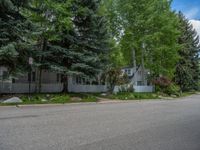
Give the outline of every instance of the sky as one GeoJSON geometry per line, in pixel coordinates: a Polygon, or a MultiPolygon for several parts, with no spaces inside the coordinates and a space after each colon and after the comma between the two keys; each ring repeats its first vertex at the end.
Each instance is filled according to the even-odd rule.
{"type": "Polygon", "coordinates": [[[172,7],[174,10],[181,11],[184,13],[187,18],[192,19],[199,19],[200,21],[200,0],[174,0],[173,3],[172,7]]]}
{"type": "Polygon", "coordinates": [[[196,30],[200,37],[200,0],[174,0],[172,5],[172,9],[174,10],[183,12],[183,13],[190,21],[193,26],[196,30]]]}

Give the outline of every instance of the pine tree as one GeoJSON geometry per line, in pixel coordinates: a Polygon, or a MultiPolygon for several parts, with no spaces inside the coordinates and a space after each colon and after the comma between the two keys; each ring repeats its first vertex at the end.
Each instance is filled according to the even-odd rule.
{"type": "Polygon", "coordinates": [[[75,63],[72,64],[71,68],[74,70],[78,70],[86,75],[93,76],[97,73],[101,71],[102,69],[106,64],[106,56],[109,49],[109,37],[107,28],[106,23],[106,18],[101,15],[100,14],[99,9],[100,5],[100,1],[94,0],[75,0],[74,2],[73,9],[74,17],[73,21],[74,25],[74,29],[76,37],[75,42],[71,47],[75,52],[81,53],[81,56],[77,58],[75,63]]]}
{"type": "Polygon", "coordinates": [[[10,73],[15,73],[24,70],[26,70],[28,65],[28,57],[30,53],[31,47],[30,33],[32,32],[33,27],[30,21],[26,19],[22,12],[24,10],[28,11],[29,9],[29,4],[27,0],[20,1],[6,0],[1,0],[0,3],[0,65],[5,66],[7,67],[10,73]]]}
{"type": "Polygon", "coordinates": [[[32,23],[33,21],[36,26],[37,24],[39,31],[37,35],[36,33],[35,40],[36,42],[35,47],[34,54],[33,52],[34,64],[36,71],[37,91],[40,92],[41,90],[41,84],[42,80],[41,79],[43,70],[55,71],[59,73],[67,71],[67,67],[65,63],[62,58],[71,57],[68,49],[68,45],[63,44],[64,38],[64,37],[68,36],[67,30],[68,31],[72,26],[71,21],[70,10],[71,2],[66,0],[67,1],[51,0],[34,0],[32,3],[32,7],[36,9],[29,14],[27,15],[31,16],[32,23]]]}
{"type": "Polygon", "coordinates": [[[188,19],[186,19],[184,15],[181,12],[177,15],[179,16],[181,32],[182,33],[180,39],[179,38],[179,43],[183,46],[181,50],[179,51],[180,59],[176,66],[175,81],[181,88],[182,91],[198,90],[199,89],[198,85],[199,81],[200,68],[199,67],[199,54],[200,50],[199,39],[195,30],[191,24],[188,19]]]}

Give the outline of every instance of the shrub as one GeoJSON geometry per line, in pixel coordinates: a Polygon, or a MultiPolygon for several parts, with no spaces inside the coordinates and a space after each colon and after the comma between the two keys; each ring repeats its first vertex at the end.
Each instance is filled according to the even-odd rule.
{"type": "Polygon", "coordinates": [[[165,88],[164,94],[165,93],[169,95],[173,95],[180,96],[180,92],[181,94],[180,90],[181,91],[179,86],[174,84],[174,83],[165,88]]]}
{"type": "Polygon", "coordinates": [[[122,72],[120,68],[116,68],[111,66],[109,66],[102,75],[102,80],[105,80],[108,84],[108,88],[110,93],[112,93],[114,89],[114,88],[116,85],[120,85],[127,84],[129,80],[127,75],[126,74],[122,74],[122,72]]]}
{"type": "Polygon", "coordinates": [[[119,93],[123,93],[130,92],[128,93],[133,92],[135,91],[133,85],[131,84],[127,84],[125,85],[121,85],[119,88],[119,93]]]}
{"type": "Polygon", "coordinates": [[[165,88],[171,85],[172,81],[167,77],[162,76],[164,77],[159,77],[154,80],[153,79],[153,84],[159,88],[165,88]]]}
{"type": "Polygon", "coordinates": [[[180,91],[181,91],[179,86],[178,86],[171,81],[168,77],[160,77],[156,79],[152,82],[154,83],[156,87],[156,91],[159,92],[161,92],[168,95],[173,95],[180,96],[180,91]]]}
{"type": "Polygon", "coordinates": [[[130,100],[145,99],[157,99],[158,97],[158,95],[154,93],[138,93],[123,92],[119,93],[115,95],[110,96],[109,98],[115,99],[126,100],[130,100]]]}

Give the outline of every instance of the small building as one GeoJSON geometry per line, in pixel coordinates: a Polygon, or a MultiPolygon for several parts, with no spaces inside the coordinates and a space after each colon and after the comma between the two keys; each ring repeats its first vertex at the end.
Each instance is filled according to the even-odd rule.
{"type": "Polygon", "coordinates": [[[123,74],[127,74],[129,78],[131,83],[136,86],[144,86],[151,85],[150,81],[148,79],[150,74],[150,70],[146,69],[143,70],[145,71],[143,71],[141,66],[136,66],[138,67],[126,67],[122,68],[122,72],[123,74]]]}
{"type": "MultiPolygon", "coordinates": [[[[29,89],[31,93],[36,93],[38,90],[37,81],[38,83],[37,76],[37,72],[38,71],[34,70],[30,73],[27,73],[16,78],[8,78],[8,70],[4,67],[0,67],[0,93],[29,93],[29,89]]],[[[107,92],[107,86],[102,82],[101,81],[99,77],[93,79],[84,77],[77,76],[73,75],[75,76],[69,76],[68,79],[68,91],[71,92],[78,93],[83,92],[81,93],[88,92],[86,93],[103,92],[107,92]]],[[[64,86],[62,82],[62,75],[58,73],[49,71],[48,70],[44,70],[42,71],[41,82],[41,93],[59,93],[63,91],[64,86]]]]}
{"type": "MultiPolygon", "coordinates": [[[[29,93],[29,89],[31,93],[36,93],[38,90],[37,82],[38,84],[37,73],[39,73],[35,70],[34,69],[31,73],[27,73],[16,78],[8,77],[8,71],[6,67],[0,67],[0,93],[29,93]]],[[[105,82],[101,81],[100,76],[98,76],[95,78],[83,77],[74,75],[72,76],[68,76],[68,92],[77,93],[96,93],[107,92],[108,88],[105,82]]],[[[142,68],[139,66],[135,68],[128,67],[122,68],[122,72],[127,74],[130,80],[130,83],[134,85],[135,92],[153,92],[154,90],[153,86],[151,84],[148,79],[149,70],[145,69],[144,72],[144,77],[142,77],[142,68]]],[[[41,93],[59,93],[63,91],[64,85],[62,81],[62,75],[58,73],[49,71],[48,70],[44,70],[42,71],[41,82],[41,93]]]]}
{"type": "MultiPolygon", "coordinates": [[[[122,68],[122,72],[123,74],[127,74],[129,78],[130,82],[134,87],[135,92],[154,92],[154,87],[150,81],[149,78],[150,74],[150,70],[149,69],[145,69],[143,70],[141,66],[136,66],[138,67],[126,67],[122,68]]],[[[116,91],[119,89],[115,89],[116,91]]]]}

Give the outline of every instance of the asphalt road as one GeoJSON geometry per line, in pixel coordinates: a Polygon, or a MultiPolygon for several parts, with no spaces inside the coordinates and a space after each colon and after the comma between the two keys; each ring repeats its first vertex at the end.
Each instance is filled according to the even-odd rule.
{"type": "Polygon", "coordinates": [[[23,107],[19,108],[13,107],[0,107],[0,150],[200,150],[200,94],[180,100],[131,102],[123,103],[93,104],[82,104],[74,105],[31,107],[23,107]]]}

